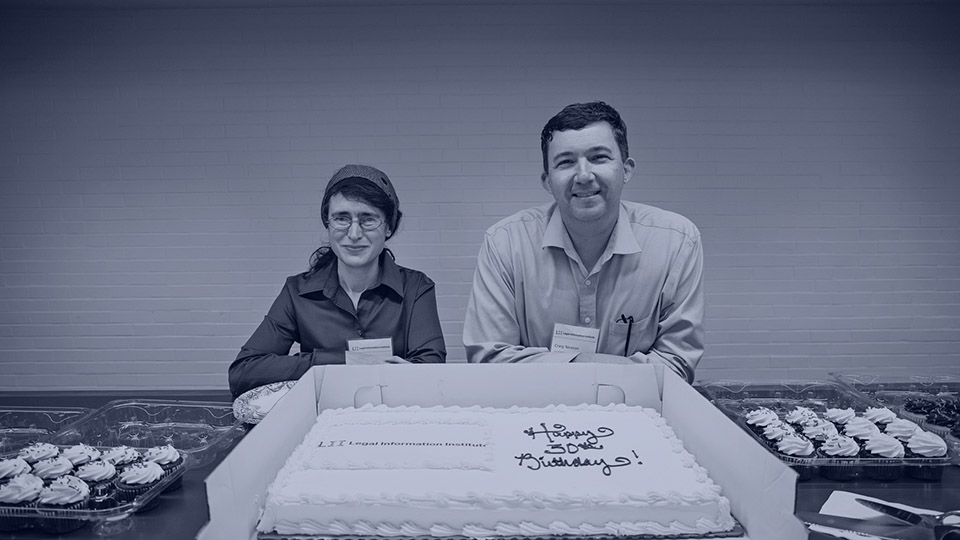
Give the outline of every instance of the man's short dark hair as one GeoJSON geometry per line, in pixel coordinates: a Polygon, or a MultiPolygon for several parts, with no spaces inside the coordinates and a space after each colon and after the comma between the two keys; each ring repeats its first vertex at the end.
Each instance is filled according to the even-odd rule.
{"type": "Polygon", "coordinates": [[[596,123],[605,122],[611,126],[623,161],[627,160],[629,156],[628,152],[627,133],[626,127],[617,111],[609,105],[601,101],[585,103],[577,103],[566,106],[546,123],[541,133],[541,145],[544,173],[548,172],[548,161],[547,152],[549,143],[552,139],[555,131],[579,130],[596,123]]]}

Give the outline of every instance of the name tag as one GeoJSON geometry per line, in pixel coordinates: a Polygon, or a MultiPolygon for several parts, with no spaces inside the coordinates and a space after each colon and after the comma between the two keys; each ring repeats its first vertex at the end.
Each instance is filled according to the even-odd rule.
{"type": "Polygon", "coordinates": [[[351,340],[347,341],[348,349],[345,354],[345,360],[347,365],[359,365],[382,364],[386,360],[393,356],[392,338],[351,340]]]}
{"type": "Polygon", "coordinates": [[[599,333],[599,329],[555,323],[551,345],[551,352],[578,352],[595,353],[597,349],[599,333]]]}

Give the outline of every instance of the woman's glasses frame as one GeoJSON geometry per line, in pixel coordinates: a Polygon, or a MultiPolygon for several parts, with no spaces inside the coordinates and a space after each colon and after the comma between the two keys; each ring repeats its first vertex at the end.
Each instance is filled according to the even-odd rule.
{"type": "Polygon", "coordinates": [[[378,229],[385,221],[378,216],[372,215],[363,215],[355,218],[346,214],[338,214],[330,218],[329,223],[330,228],[340,231],[346,231],[352,226],[354,222],[358,223],[361,229],[365,231],[373,231],[378,229]]]}

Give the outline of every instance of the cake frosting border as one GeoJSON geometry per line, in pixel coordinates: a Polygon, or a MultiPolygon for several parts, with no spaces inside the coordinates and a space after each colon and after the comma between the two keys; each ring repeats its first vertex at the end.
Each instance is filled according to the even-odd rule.
{"type": "MultiPolygon", "coordinates": [[[[729,501],[710,477],[706,469],[699,465],[660,413],[651,408],[621,404],[609,405],[584,404],[535,407],[514,406],[503,408],[480,406],[395,406],[367,404],[356,408],[333,408],[322,411],[317,422],[280,470],[268,489],[266,501],[281,497],[275,491],[281,479],[302,469],[295,458],[311,437],[323,431],[316,429],[323,414],[329,415],[327,425],[373,424],[382,422],[347,421],[338,424],[335,417],[360,412],[374,412],[384,414],[404,414],[412,412],[463,412],[487,414],[513,414],[591,411],[646,414],[654,423],[679,457],[682,465],[693,470],[696,482],[704,487],[686,496],[673,492],[653,492],[643,496],[621,493],[611,495],[571,496],[560,494],[551,497],[535,493],[514,493],[508,496],[474,494],[458,497],[440,493],[427,497],[398,493],[381,496],[375,502],[382,505],[408,506],[412,503],[428,508],[441,508],[452,505],[491,510],[510,508],[536,508],[547,504],[559,511],[585,509],[611,504],[621,507],[652,508],[665,505],[717,505],[714,517],[700,517],[693,526],[674,521],[667,525],[653,521],[611,521],[602,525],[586,523],[575,527],[556,519],[546,526],[529,522],[509,523],[499,522],[492,528],[469,524],[463,527],[435,524],[428,528],[407,521],[398,525],[382,522],[375,524],[365,520],[348,521],[337,519],[320,523],[308,520],[300,524],[298,532],[285,534],[328,535],[353,535],[387,537],[463,537],[474,538],[506,536],[609,535],[617,536],[642,535],[660,536],[715,533],[731,530],[737,525],[731,514],[729,501]]],[[[314,504],[352,507],[372,502],[365,497],[319,496],[314,504]]],[[[275,521],[266,507],[257,528],[263,533],[275,529],[275,521]]],[[[450,422],[458,424],[476,424],[468,420],[450,422]]]]}

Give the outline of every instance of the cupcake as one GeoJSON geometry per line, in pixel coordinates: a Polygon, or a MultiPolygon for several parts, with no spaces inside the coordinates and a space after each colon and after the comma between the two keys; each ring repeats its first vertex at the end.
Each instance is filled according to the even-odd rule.
{"type": "Polygon", "coordinates": [[[863,412],[863,417],[878,425],[883,425],[891,423],[896,419],[896,415],[892,411],[885,407],[869,407],[863,412]]]}
{"type": "Polygon", "coordinates": [[[841,435],[836,435],[827,439],[820,447],[820,452],[826,456],[827,461],[820,469],[822,475],[826,478],[837,481],[846,481],[854,479],[859,473],[858,458],[860,447],[853,438],[841,435]]]}
{"type": "MultiPolygon", "coordinates": [[[[184,461],[179,452],[171,445],[167,445],[159,447],[154,447],[147,450],[142,454],[145,461],[151,461],[160,465],[164,472],[164,478],[173,475],[180,475],[181,471],[184,467],[184,461]]],[[[182,483],[182,476],[180,476],[168,486],[164,491],[170,491],[181,487],[182,483]]]]}
{"type": "Polygon", "coordinates": [[[911,413],[924,415],[936,408],[937,405],[935,401],[923,398],[910,398],[904,402],[904,406],[905,410],[911,413]]]}
{"type": "Polygon", "coordinates": [[[820,445],[830,437],[838,435],[838,431],[835,425],[831,422],[824,419],[818,418],[807,423],[803,428],[803,435],[812,441],[816,446],[820,445]]]}
{"type": "Polygon", "coordinates": [[[41,460],[55,457],[59,455],[59,448],[49,443],[40,443],[38,442],[24,448],[19,451],[19,456],[31,465],[41,460]]]}
{"type": "Polygon", "coordinates": [[[905,450],[901,442],[892,436],[880,433],[869,438],[864,445],[860,455],[864,458],[875,460],[875,462],[863,465],[863,470],[866,476],[879,480],[890,481],[899,477],[902,469],[902,459],[905,454],[905,450]]]}
{"type": "Polygon", "coordinates": [[[102,453],[101,458],[102,460],[110,462],[119,468],[135,463],[141,460],[141,454],[136,450],[127,446],[118,446],[109,449],[102,453]]]}
{"type": "Polygon", "coordinates": [[[776,448],[776,443],[780,441],[785,435],[796,434],[795,429],[789,424],[783,421],[778,421],[767,426],[762,435],[769,446],[776,448]]]}
{"type": "Polygon", "coordinates": [[[910,476],[918,479],[935,481],[941,479],[946,460],[942,459],[947,455],[947,447],[945,441],[935,433],[919,431],[912,436],[907,444],[906,458],[904,470],[910,476]]]}
{"type": "Polygon", "coordinates": [[[779,421],[779,418],[775,412],[768,408],[764,407],[760,407],[745,414],[744,418],[749,427],[757,434],[762,434],[765,428],[772,423],[779,421]]]}
{"type": "Polygon", "coordinates": [[[84,444],[78,444],[62,451],[62,456],[70,460],[74,467],[77,467],[100,458],[101,452],[95,448],[84,444]]]}
{"type": "Polygon", "coordinates": [[[879,428],[871,421],[863,417],[855,417],[848,421],[844,426],[843,434],[855,438],[861,445],[873,436],[881,434],[879,428]]]}
{"type": "Polygon", "coordinates": [[[942,436],[948,435],[957,421],[954,411],[948,408],[939,408],[932,411],[927,414],[925,428],[942,436]]]}
{"type": "Polygon", "coordinates": [[[818,467],[809,463],[815,456],[815,449],[811,441],[798,434],[788,434],[777,443],[776,447],[779,452],[794,459],[790,460],[784,460],[789,462],[791,467],[798,473],[798,480],[804,481],[813,478],[818,467]]]}
{"type": "Polygon", "coordinates": [[[0,486],[1,486],[15,477],[21,474],[32,472],[31,466],[21,457],[15,457],[10,459],[0,459],[0,486]]]}
{"type": "MultiPolygon", "coordinates": [[[[132,502],[137,497],[145,493],[159,482],[164,474],[162,467],[153,461],[146,461],[133,464],[128,466],[121,471],[116,481],[117,499],[122,503],[132,502]]],[[[139,511],[149,510],[159,503],[159,497],[155,497],[148,503],[139,511]]]]}
{"type": "Polygon", "coordinates": [[[67,475],[56,479],[47,487],[42,490],[37,504],[38,512],[42,515],[39,523],[42,530],[54,534],[61,534],[78,529],[86,524],[86,520],[61,517],[63,510],[77,510],[86,509],[89,499],[89,488],[85,482],[74,476],[67,475]]]}
{"type": "Polygon", "coordinates": [[[785,417],[786,421],[797,426],[801,426],[814,419],[818,418],[814,411],[806,407],[798,406],[787,414],[785,417]]]}
{"type": "Polygon", "coordinates": [[[839,409],[841,408],[828,408],[824,414],[823,413],[824,418],[830,421],[839,428],[840,428],[849,421],[856,416],[855,411],[851,408],[839,409]]]}
{"type": "Polygon", "coordinates": [[[917,424],[909,420],[898,418],[886,425],[883,432],[894,437],[903,442],[907,441],[920,429],[917,424]]]}
{"type": "Polygon", "coordinates": [[[59,455],[58,457],[45,459],[38,462],[33,465],[33,474],[42,479],[47,484],[57,478],[65,475],[73,471],[73,466],[69,459],[59,455]]]}
{"type": "Polygon", "coordinates": [[[901,412],[909,419],[918,423],[925,421],[927,414],[933,411],[937,406],[936,400],[923,398],[910,398],[905,401],[901,412]]]}
{"type": "Polygon", "coordinates": [[[115,466],[108,461],[96,460],[79,467],[75,475],[88,484],[91,494],[91,507],[95,509],[109,508],[116,505],[114,481],[117,475],[115,466]]]}
{"type": "MultiPolygon", "coordinates": [[[[43,488],[43,480],[29,473],[19,475],[0,487],[0,505],[15,508],[28,509],[35,508],[37,500],[43,488]]],[[[21,516],[13,512],[4,512],[0,517],[0,531],[12,531],[21,529],[30,525],[33,518],[28,516],[21,516]]]]}

